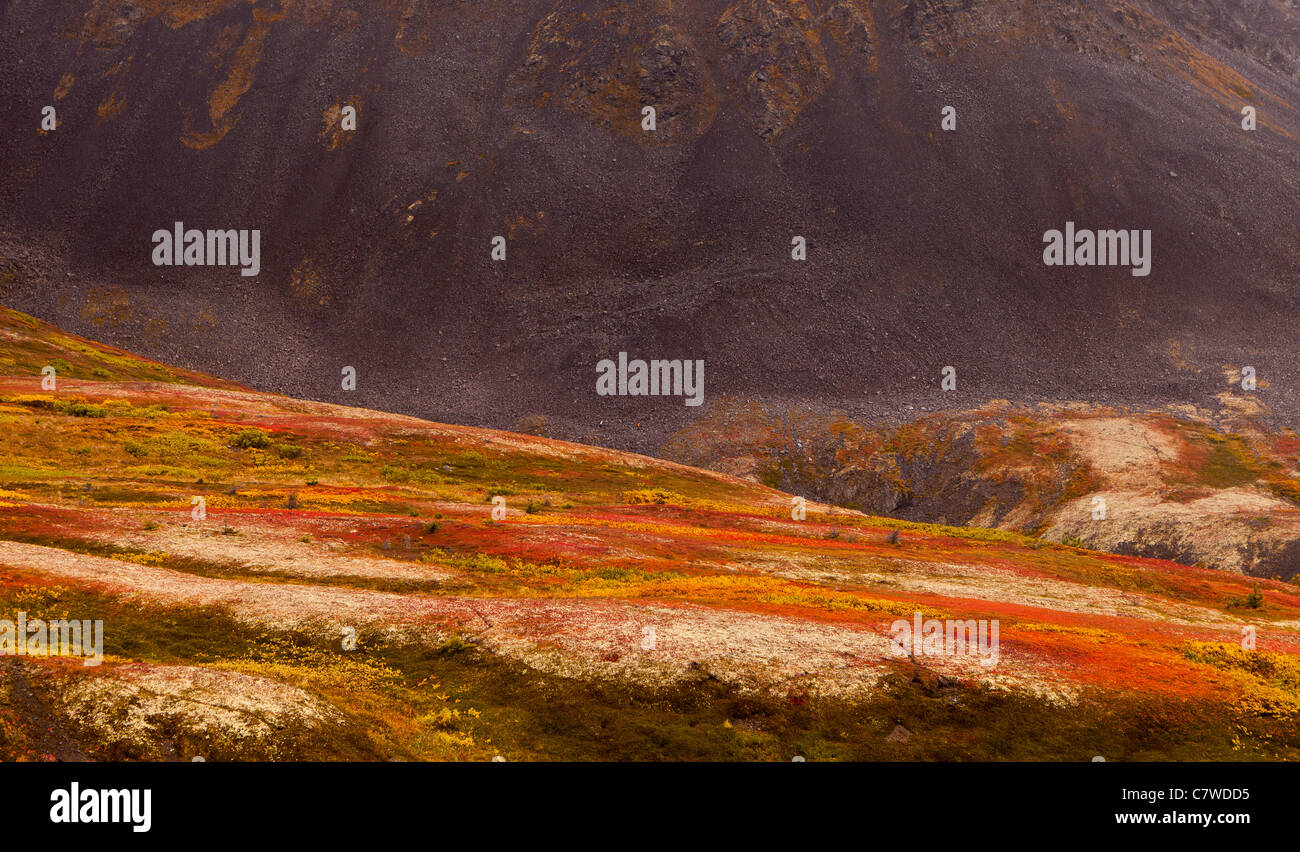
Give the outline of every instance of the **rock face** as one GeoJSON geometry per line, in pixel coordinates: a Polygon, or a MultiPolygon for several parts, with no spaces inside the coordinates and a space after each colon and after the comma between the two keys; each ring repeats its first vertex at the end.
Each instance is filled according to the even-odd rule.
{"type": "Polygon", "coordinates": [[[895,725],[892,731],[885,737],[885,741],[897,743],[907,743],[911,738],[913,734],[901,725],[895,725]]]}
{"type": "Polygon", "coordinates": [[[602,357],[701,358],[708,364],[707,394],[825,401],[868,412],[933,398],[941,367],[956,366],[962,393],[1023,399],[1077,398],[1141,404],[1203,398],[1216,389],[1221,363],[1251,364],[1266,372],[1279,410],[1294,405],[1300,255],[1292,227],[1300,212],[1300,12],[1284,0],[1118,0],[1084,5],[1054,0],[715,0],[450,2],[13,0],[0,19],[0,300],[77,330],[267,389],[504,428],[529,415],[548,417],[555,434],[648,450],[699,412],[672,400],[597,397],[593,369],[602,357]],[[261,229],[261,275],[246,279],[230,268],[152,266],[150,234],[179,220],[198,228],[261,229]],[[1125,268],[1043,266],[1041,236],[1069,221],[1088,228],[1151,229],[1153,273],[1134,279],[1125,268]],[[342,366],[358,368],[356,392],[340,389],[342,366]],[[808,239],[808,260],[791,260],[792,236],[808,239]],[[1258,130],[1242,130],[1242,107],[1256,107],[1258,130]],[[507,260],[491,260],[491,239],[507,238],[507,260]],[[939,128],[944,106],[956,108],[956,131],[939,128]],[[57,130],[41,129],[42,107],[56,108],[57,130]],[[643,107],[655,107],[656,130],[642,130],[643,107]],[[345,107],[356,109],[357,130],[344,130],[345,107]]]}

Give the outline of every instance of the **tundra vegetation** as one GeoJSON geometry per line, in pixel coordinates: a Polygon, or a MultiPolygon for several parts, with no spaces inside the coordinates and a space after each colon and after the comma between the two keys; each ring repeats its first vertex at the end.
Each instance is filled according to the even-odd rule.
{"type": "MultiPolygon", "coordinates": [[[[491,760],[627,759],[820,760],[1092,759],[1300,759],[1300,589],[1291,583],[1156,559],[1089,550],[1012,530],[917,522],[807,501],[805,518],[794,520],[791,495],[757,481],[594,447],[257,393],[82,340],[9,310],[0,322],[0,617],[103,619],[105,663],[31,656],[0,657],[0,758],[491,760]],[[1001,645],[997,666],[945,655],[901,659],[889,653],[889,624],[918,612],[928,619],[997,619],[1001,645]],[[55,391],[41,390],[42,366],[64,363],[55,391]]],[[[1237,481],[1238,444],[1228,441],[1229,456],[1206,473],[1217,482],[1237,481]]],[[[1011,440],[1002,451],[1039,456],[1033,436],[1011,440]]],[[[899,449],[925,436],[903,431],[889,438],[899,449]]]]}

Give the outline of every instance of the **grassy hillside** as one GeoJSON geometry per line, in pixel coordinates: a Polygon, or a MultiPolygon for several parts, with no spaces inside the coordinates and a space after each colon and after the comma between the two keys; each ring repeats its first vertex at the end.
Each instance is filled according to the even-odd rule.
{"type": "Polygon", "coordinates": [[[826,759],[1216,759],[1300,757],[1300,588],[1156,560],[1092,552],[1010,533],[882,519],[814,503],[795,521],[790,495],[745,480],[630,454],[259,393],[136,359],[6,310],[0,323],[0,617],[104,619],[104,664],[84,667],[77,658],[0,657],[0,758],[321,759],[826,759]],[[890,624],[920,612],[927,618],[998,619],[1001,649],[996,666],[962,655],[899,657],[889,652],[890,624]],[[66,361],[53,391],[40,386],[46,359],[66,361]],[[1242,649],[1243,626],[1255,630],[1257,650],[1242,649]]]}

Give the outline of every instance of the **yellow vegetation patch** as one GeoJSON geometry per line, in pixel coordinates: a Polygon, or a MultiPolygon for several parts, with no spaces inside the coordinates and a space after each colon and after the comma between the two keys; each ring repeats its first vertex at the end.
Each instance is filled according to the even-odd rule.
{"type": "Polygon", "coordinates": [[[1035,623],[1016,624],[1017,631],[1041,633],[1088,636],[1100,639],[1117,639],[1123,637],[1112,631],[1086,627],[1055,624],[1035,623]]]}
{"type": "Polygon", "coordinates": [[[1193,642],[1185,646],[1183,652],[1188,659],[1214,667],[1234,679],[1241,696],[1235,704],[1244,715],[1254,717],[1292,717],[1300,713],[1300,659],[1289,655],[1245,649],[1237,645],[1223,643],[1193,642]]]}
{"type": "Polygon", "coordinates": [[[142,565],[153,566],[163,565],[169,557],[169,553],[156,551],[147,553],[135,554],[112,554],[111,558],[123,561],[142,565]]]}

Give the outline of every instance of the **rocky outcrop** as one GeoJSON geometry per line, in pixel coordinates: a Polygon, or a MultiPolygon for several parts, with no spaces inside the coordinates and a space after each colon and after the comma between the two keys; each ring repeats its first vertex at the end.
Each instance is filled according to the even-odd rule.
{"type": "Polygon", "coordinates": [[[737,470],[784,490],[868,513],[918,521],[997,528],[1103,551],[1165,559],[1268,578],[1290,579],[1300,574],[1300,463],[1293,430],[1262,424],[1230,407],[1219,411],[1138,412],[1083,406],[1015,406],[996,404],[977,410],[941,413],[897,426],[866,427],[840,417],[791,417],[732,408],[683,431],[663,448],[666,455],[692,464],[737,470]]]}

